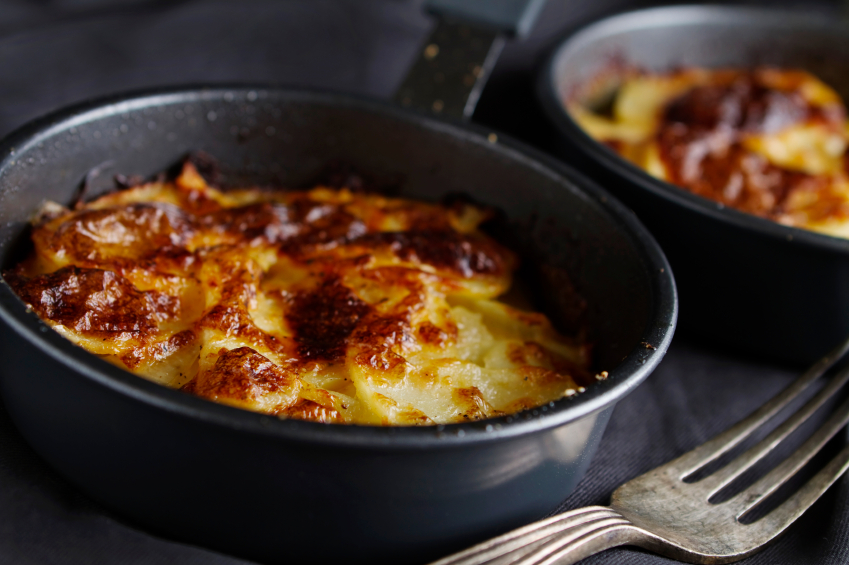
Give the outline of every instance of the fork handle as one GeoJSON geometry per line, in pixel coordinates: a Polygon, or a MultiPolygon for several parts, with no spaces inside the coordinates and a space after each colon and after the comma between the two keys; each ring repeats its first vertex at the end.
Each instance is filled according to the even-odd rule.
{"type": "Polygon", "coordinates": [[[592,506],[557,515],[513,531],[435,562],[430,565],[567,565],[609,548],[631,544],[647,546],[651,544],[651,536],[635,526],[618,512],[608,507],[592,506]]]}
{"type": "Polygon", "coordinates": [[[554,538],[520,560],[515,562],[515,565],[573,565],[586,558],[606,550],[625,545],[645,545],[648,540],[644,532],[637,527],[629,523],[603,524],[577,537],[569,534],[553,536],[554,538]]]}

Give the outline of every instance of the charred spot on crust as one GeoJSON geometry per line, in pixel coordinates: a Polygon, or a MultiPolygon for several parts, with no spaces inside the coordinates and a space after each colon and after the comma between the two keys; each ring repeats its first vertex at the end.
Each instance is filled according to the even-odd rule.
{"type": "Polygon", "coordinates": [[[289,221],[288,208],[282,204],[270,202],[262,202],[234,208],[226,208],[203,215],[199,217],[199,223],[204,227],[211,230],[237,236],[241,239],[249,241],[261,237],[272,243],[284,241],[292,237],[300,231],[300,226],[289,221]]]}
{"type": "Polygon", "coordinates": [[[665,110],[664,121],[668,123],[680,123],[698,129],[714,129],[724,126],[738,131],[759,132],[774,132],[804,120],[814,111],[811,106],[799,92],[775,90],[760,84],[753,75],[743,75],[729,85],[708,85],[695,87],[670,103],[665,110]]]}
{"type": "Polygon", "coordinates": [[[112,337],[117,333],[128,332],[143,338],[157,331],[157,322],[175,315],[179,308],[179,299],[154,291],[139,291],[125,278],[113,272],[99,269],[88,269],[69,266],[49,274],[27,279],[14,275],[6,274],[7,279],[18,295],[41,317],[88,335],[102,335],[112,337]]]}
{"type": "Polygon", "coordinates": [[[822,197],[828,198],[831,184],[828,178],[780,168],[769,162],[766,158],[748,151],[739,143],[729,141],[721,151],[709,149],[713,142],[709,133],[664,126],[657,137],[661,156],[668,167],[674,183],[686,187],[693,193],[752,214],[773,219],[785,211],[784,206],[792,192],[800,190],[820,192],[822,197]]]}
{"type": "MultiPolygon", "coordinates": [[[[685,68],[658,73],[635,69],[618,75],[613,114],[604,117],[584,101],[575,100],[569,103],[574,115],[587,132],[657,178],[724,205],[786,225],[806,228],[839,237],[849,216],[849,200],[845,190],[848,170],[839,163],[849,141],[846,128],[846,108],[836,91],[806,71],[782,68],[759,67],[748,69],[685,68]]],[[[589,95],[595,86],[587,82],[589,95]]]]}
{"type": "Polygon", "coordinates": [[[294,293],[288,300],[288,307],[285,312],[286,320],[295,333],[295,339],[299,346],[300,356],[305,359],[330,361],[344,356],[349,337],[361,319],[371,310],[370,306],[360,299],[334,275],[326,275],[316,287],[294,293]]]}
{"type": "Polygon", "coordinates": [[[139,258],[160,250],[184,245],[193,231],[190,219],[182,210],[172,205],[144,203],[104,209],[85,210],[75,213],[63,221],[50,236],[49,245],[56,252],[63,253],[82,261],[100,261],[116,257],[127,258],[139,258]]]}
{"type": "Polygon", "coordinates": [[[396,346],[403,348],[408,344],[414,343],[411,324],[406,314],[391,316],[380,316],[376,315],[368,317],[357,329],[354,339],[358,345],[368,346],[384,350],[388,350],[396,346]]]}
{"type": "Polygon", "coordinates": [[[214,399],[222,398],[246,401],[255,400],[267,393],[290,388],[296,384],[296,379],[270,360],[249,347],[242,347],[235,349],[221,352],[213,368],[206,375],[200,375],[181,389],[203,397],[214,399]]]}
{"type": "Polygon", "coordinates": [[[401,366],[406,362],[405,358],[395,353],[389,349],[372,346],[368,346],[355,356],[355,362],[359,365],[383,372],[389,374],[397,367],[401,366]]]}
{"type": "Polygon", "coordinates": [[[415,343],[413,332],[409,319],[406,315],[386,316],[381,316],[373,314],[361,323],[352,337],[358,349],[354,359],[358,365],[369,368],[389,374],[406,363],[406,359],[395,350],[402,351],[415,343]]]}
{"type": "Polygon", "coordinates": [[[246,310],[238,305],[218,303],[197,322],[197,327],[219,330],[229,337],[240,337],[248,340],[253,344],[266,346],[269,350],[282,354],[286,354],[286,342],[277,339],[273,336],[266,333],[257,327],[246,310]]]}
{"type": "Polygon", "coordinates": [[[388,246],[394,254],[403,260],[421,264],[427,264],[453,271],[466,278],[470,278],[476,275],[497,275],[505,270],[504,258],[505,254],[495,243],[482,238],[446,230],[413,230],[405,232],[375,232],[366,234],[354,240],[355,243],[367,245],[388,246]]]}
{"type": "MultiPolygon", "coordinates": [[[[804,122],[826,123],[841,129],[846,114],[839,105],[815,106],[806,100],[799,89],[782,90],[763,84],[758,72],[740,73],[729,84],[712,84],[696,86],[672,101],[664,109],[657,138],[661,159],[667,166],[672,182],[696,194],[752,214],[775,220],[786,212],[786,204],[793,193],[800,191],[816,192],[822,200],[835,201],[830,178],[786,169],[772,164],[764,157],[747,149],[742,143],[746,134],[771,134],[804,122]]],[[[824,218],[846,216],[841,207],[824,205],[815,215],[824,218]]]]}
{"type": "Polygon", "coordinates": [[[300,227],[300,232],[282,245],[285,252],[297,256],[310,252],[314,246],[340,245],[367,232],[367,226],[359,219],[339,205],[315,201],[308,197],[299,197],[293,199],[288,205],[291,221],[300,227]]]}

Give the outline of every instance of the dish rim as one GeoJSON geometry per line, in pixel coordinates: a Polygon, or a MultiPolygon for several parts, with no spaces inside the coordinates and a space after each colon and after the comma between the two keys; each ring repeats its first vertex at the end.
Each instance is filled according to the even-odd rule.
{"type": "Polygon", "coordinates": [[[777,9],[743,6],[697,5],[677,5],[639,9],[600,19],[563,38],[546,58],[537,75],[536,86],[537,95],[547,116],[553,121],[559,131],[604,167],[657,197],[738,229],[770,239],[821,251],[849,254],[849,239],[828,235],[803,228],[788,226],[744,212],[690,192],[671,183],[656,178],[589,135],[573,120],[560,97],[556,70],[573,52],[598,39],[619,32],[658,27],[670,27],[721,23],[745,26],[779,25],[794,29],[805,28],[825,29],[834,34],[849,33],[849,26],[836,23],[820,15],[786,9],[777,9]]]}
{"type": "Polygon", "coordinates": [[[138,90],[95,98],[62,108],[24,125],[0,140],[0,184],[7,169],[14,164],[17,153],[70,128],[133,109],[149,108],[168,103],[224,99],[226,93],[273,92],[279,101],[299,101],[381,115],[420,128],[434,130],[500,154],[504,158],[570,184],[615,221],[634,246],[647,272],[654,299],[650,303],[648,323],[641,336],[642,343],[650,343],[655,349],[636,346],[604,381],[596,382],[582,394],[513,415],[465,423],[409,427],[326,424],[276,417],[244,410],[202,399],[144,379],[93,355],[51,329],[15,295],[4,279],[0,278],[0,318],[12,331],[81,377],[154,408],[240,432],[298,442],[343,447],[366,447],[396,450],[462,446],[510,439],[558,427],[613,405],[643,381],[655,369],[667,351],[677,323],[678,301],[673,274],[660,247],[631,211],[577,171],[499,132],[495,144],[489,138],[493,130],[472,124],[457,124],[363,97],[330,91],[261,84],[217,84],[213,85],[187,85],[138,90]]]}

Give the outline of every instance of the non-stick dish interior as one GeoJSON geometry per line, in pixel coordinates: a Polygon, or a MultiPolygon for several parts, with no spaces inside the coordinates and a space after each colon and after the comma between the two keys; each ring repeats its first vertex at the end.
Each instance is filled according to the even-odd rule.
{"type": "Polygon", "coordinates": [[[539,91],[549,115],[564,135],[566,156],[589,155],[591,159],[580,159],[583,167],[636,211],[667,252],[681,286],[684,331],[705,340],[777,359],[806,362],[820,355],[849,331],[849,311],[845,297],[849,242],[839,239],[781,225],[733,210],[658,180],[618,156],[614,151],[591,139],[569,118],[563,103],[587,91],[586,86],[603,74],[616,75],[616,69],[637,68],[660,72],[683,67],[744,68],[767,66],[806,69],[836,89],[845,100],[849,94],[849,44],[842,26],[807,14],[759,9],[706,6],[681,6],[643,10],[602,20],[572,35],[554,52],[539,79],[539,91]]]}
{"type": "MultiPolygon", "coordinates": [[[[565,273],[588,306],[585,316],[590,341],[596,344],[596,364],[611,374],[581,396],[514,417],[450,426],[392,429],[285,421],[213,404],[142,380],[83,352],[41,324],[4,285],[0,286],[0,314],[4,321],[2,392],[14,420],[39,453],[89,494],[144,526],[167,535],[269,562],[313,558],[318,561],[405,562],[430,557],[542,515],[574,488],[591,457],[613,404],[656,366],[671,341],[677,310],[674,284],[663,254],[631,214],[576,173],[532,158],[495,135],[463,129],[376,104],[328,94],[260,88],[219,88],[167,92],[118,98],[66,111],[23,129],[7,141],[0,171],[0,258],[7,266],[20,245],[28,218],[45,198],[68,203],[87,174],[90,196],[112,187],[112,174],[152,176],[190,152],[201,150],[217,158],[223,184],[304,187],[324,177],[329,165],[344,163],[379,179],[390,179],[400,195],[433,201],[458,192],[505,213],[504,231],[529,260],[553,273],[565,273]],[[336,544],[322,543],[332,530],[336,544]]],[[[568,324],[570,316],[548,297],[539,297],[556,323],[568,324]]],[[[562,275],[555,275],[538,286],[548,293],[562,292],[562,275]]]]}

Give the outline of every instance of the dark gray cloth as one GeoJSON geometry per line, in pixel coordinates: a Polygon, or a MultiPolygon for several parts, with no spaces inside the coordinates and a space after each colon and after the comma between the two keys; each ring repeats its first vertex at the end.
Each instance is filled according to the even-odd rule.
{"type": "MultiPolygon", "coordinates": [[[[135,0],[96,0],[29,2],[19,0],[0,3],[0,135],[49,110],[93,96],[145,86],[221,81],[248,81],[306,85],[389,98],[432,25],[419,11],[420,0],[224,0],[170,2],[135,0]]],[[[560,509],[605,503],[615,486],[699,444],[744,416],[792,380],[795,371],[688,344],[686,336],[677,338],[666,359],[650,379],[619,404],[586,478],[560,509]]],[[[39,459],[15,430],[4,409],[0,408],[0,564],[237,564],[245,561],[153,536],[122,521],[80,493],[39,459]]],[[[530,40],[508,46],[482,99],[475,120],[505,130],[545,149],[551,135],[533,99],[530,80],[537,60],[560,34],[603,13],[635,6],[624,0],[606,1],[551,0],[530,40]]],[[[744,564],[849,563],[849,481],[844,478],[773,546],[744,564]]],[[[657,564],[673,562],[636,550],[620,549],[591,558],[587,563],[657,564]]],[[[820,2],[813,7],[837,14],[837,3],[820,2]]]]}

